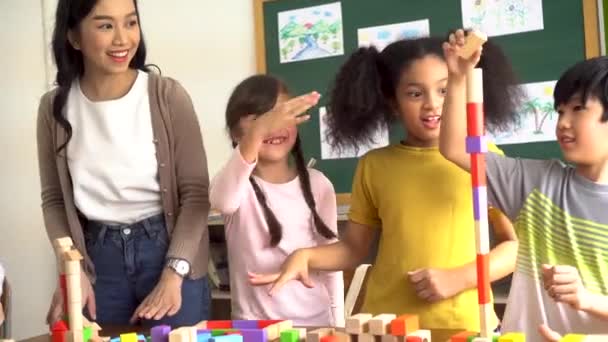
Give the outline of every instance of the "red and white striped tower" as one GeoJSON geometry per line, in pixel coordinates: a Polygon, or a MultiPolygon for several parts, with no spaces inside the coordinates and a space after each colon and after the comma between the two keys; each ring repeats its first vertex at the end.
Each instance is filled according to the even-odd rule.
{"type": "Polygon", "coordinates": [[[480,337],[488,338],[492,336],[493,330],[489,321],[493,311],[491,296],[489,272],[489,254],[490,250],[488,222],[488,211],[485,164],[485,154],[487,150],[487,143],[484,130],[482,71],[480,68],[474,68],[467,75],[467,127],[466,150],[470,155],[473,201],[476,236],[476,250],[478,299],[480,314],[480,337]]]}

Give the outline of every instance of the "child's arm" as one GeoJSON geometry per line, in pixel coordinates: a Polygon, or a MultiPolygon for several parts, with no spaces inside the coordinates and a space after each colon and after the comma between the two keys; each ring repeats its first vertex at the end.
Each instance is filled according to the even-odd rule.
{"type": "Polygon", "coordinates": [[[467,72],[473,69],[480,59],[481,53],[481,49],[474,53],[469,59],[465,59],[458,56],[458,51],[464,46],[464,33],[461,29],[455,33],[450,35],[450,41],[443,44],[444,53],[449,72],[448,79],[446,96],[444,102],[441,120],[442,122],[441,126],[439,143],[440,151],[444,157],[457,165],[467,171],[470,171],[470,161],[469,156],[466,152],[465,140],[466,136],[466,76],[467,72]]]}
{"type": "Polygon", "coordinates": [[[608,321],[608,296],[589,292],[584,286],[578,270],[574,267],[570,266],[560,265],[553,266],[549,265],[542,265],[542,270],[544,286],[550,297],[557,302],[567,303],[575,309],[586,312],[597,317],[608,321]]]}
{"type": "Polygon", "coordinates": [[[270,289],[271,295],[279,291],[282,286],[289,281],[294,280],[298,280],[308,287],[314,287],[308,276],[310,270],[331,271],[337,271],[355,268],[369,253],[370,247],[375,235],[373,227],[360,224],[353,221],[348,221],[348,225],[345,230],[345,234],[340,241],[327,245],[310,248],[300,249],[291,254],[282,265],[280,274],[250,274],[250,282],[254,285],[263,285],[273,283],[270,289]]]}
{"type": "Polygon", "coordinates": [[[210,187],[210,203],[212,208],[219,210],[222,214],[229,215],[233,213],[239,208],[241,201],[249,186],[249,178],[256,165],[255,160],[250,164],[241,153],[241,146],[237,146],[234,150],[233,155],[222,169],[214,178],[210,187]]]}
{"type": "MultiPolygon", "coordinates": [[[[323,274],[331,302],[331,310],[334,320],[333,324],[337,327],[344,327],[345,323],[344,310],[344,281],[342,272],[330,272],[323,274]]],[[[317,202],[318,213],[321,218],[326,224],[338,237],[337,216],[337,204],[335,191],[330,181],[323,177],[321,186],[322,194],[318,203],[317,202]]],[[[327,243],[339,241],[335,239],[327,243]]]]}
{"type": "Polygon", "coordinates": [[[232,157],[225,166],[213,180],[210,189],[210,197],[211,207],[218,210],[223,214],[232,214],[238,209],[249,183],[249,178],[256,165],[259,151],[266,137],[277,130],[307,121],[311,116],[301,114],[317,103],[320,95],[315,92],[297,97],[283,103],[256,118],[252,115],[242,120],[240,129],[245,129],[232,157]]]}
{"type": "MultiPolygon", "coordinates": [[[[466,290],[477,287],[477,275],[476,262],[474,261],[453,269],[422,269],[407,273],[410,280],[414,285],[418,296],[430,302],[435,302],[452,297],[466,290]]],[[[514,271],[518,245],[515,232],[512,224],[506,216],[492,207],[489,217],[491,223],[494,228],[495,234],[500,243],[489,252],[489,274],[491,282],[501,279],[514,271]]]]}
{"type": "Polygon", "coordinates": [[[345,234],[340,241],[327,245],[297,250],[289,256],[283,264],[279,274],[261,275],[252,274],[250,282],[255,285],[273,284],[270,290],[271,294],[276,292],[287,282],[291,280],[299,280],[305,285],[311,287],[313,286],[308,277],[309,270],[334,271],[356,268],[367,256],[375,236],[375,230],[380,229],[380,220],[376,217],[377,213],[370,194],[367,177],[365,176],[368,165],[366,157],[359,161],[353,182],[350,212],[350,218],[345,229],[345,234]]]}

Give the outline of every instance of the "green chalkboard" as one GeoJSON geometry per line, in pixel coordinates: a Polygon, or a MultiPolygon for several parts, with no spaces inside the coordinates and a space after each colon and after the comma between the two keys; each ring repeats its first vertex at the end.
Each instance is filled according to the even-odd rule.
{"type": "MultiPolygon", "coordinates": [[[[350,53],[357,48],[357,28],[429,19],[431,35],[443,36],[451,29],[462,27],[461,0],[353,0],[341,1],[344,42],[344,55],[286,63],[280,63],[278,28],[278,13],[285,11],[336,2],[329,0],[275,0],[261,2],[262,27],[259,31],[263,36],[263,56],[267,73],[279,76],[287,83],[293,95],[316,90],[326,95],[319,105],[326,105],[328,89],[338,69],[350,53]]],[[[586,57],[584,4],[593,0],[543,0],[544,29],[540,30],[509,35],[492,37],[507,53],[523,83],[556,80],[567,67],[586,57]]],[[[316,167],[327,175],[334,185],[337,193],[349,193],[357,159],[322,160],[318,108],[315,108],[311,121],[301,126],[299,130],[303,142],[305,157],[317,159],[316,167]]],[[[537,158],[560,158],[560,151],[555,141],[501,146],[507,155],[537,158]]],[[[401,129],[391,129],[390,139],[395,142],[402,138],[401,129]]]]}

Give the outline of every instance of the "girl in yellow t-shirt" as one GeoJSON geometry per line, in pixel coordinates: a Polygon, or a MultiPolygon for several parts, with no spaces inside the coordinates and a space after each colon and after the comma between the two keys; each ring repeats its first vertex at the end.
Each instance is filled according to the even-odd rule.
{"type": "MultiPolygon", "coordinates": [[[[442,50],[442,40],[436,37],[393,42],[380,53],[375,47],[360,48],[350,56],[337,75],[330,99],[328,120],[330,142],[337,148],[357,148],[372,141],[378,129],[398,120],[405,136],[401,142],[368,152],[359,162],[353,183],[348,226],[342,240],[330,245],[298,250],[285,261],[280,274],[252,275],[251,282],[255,284],[273,283],[269,293],[275,293],[288,280],[297,279],[310,287],[309,270],[333,271],[354,268],[369,254],[376,230],[380,233],[378,252],[368,281],[363,310],[370,313],[418,314],[422,328],[463,329],[479,331],[479,314],[476,289],[475,238],[470,176],[441,156],[438,149],[440,124],[448,73],[442,50]]],[[[490,127],[503,127],[515,112],[517,96],[504,96],[508,92],[517,92],[516,82],[506,59],[497,47],[489,41],[484,47],[484,102],[490,127]]],[[[505,277],[514,270],[518,242],[511,224],[501,213],[490,216],[498,242],[490,254],[490,276],[492,281],[505,277]]],[[[498,325],[497,318],[493,316],[493,324],[498,325]]]]}

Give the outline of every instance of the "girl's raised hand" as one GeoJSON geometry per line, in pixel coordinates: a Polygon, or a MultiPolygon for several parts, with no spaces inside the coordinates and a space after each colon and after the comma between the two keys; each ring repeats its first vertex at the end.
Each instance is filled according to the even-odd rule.
{"type": "Polygon", "coordinates": [[[277,105],[271,110],[261,115],[255,119],[252,125],[252,129],[257,136],[262,139],[279,130],[300,124],[309,120],[311,116],[304,113],[319,102],[320,94],[316,92],[312,92],[307,94],[299,96],[284,102],[277,105]]]}
{"type": "Polygon", "coordinates": [[[476,52],[466,59],[460,56],[460,54],[465,45],[466,37],[464,30],[460,29],[449,35],[448,41],[443,43],[444,54],[448,68],[448,71],[451,77],[458,76],[462,77],[466,76],[467,71],[475,67],[478,63],[481,57],[482,47],[480,46],[476,52]]]}

